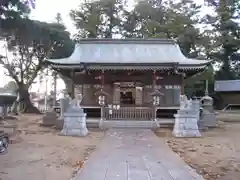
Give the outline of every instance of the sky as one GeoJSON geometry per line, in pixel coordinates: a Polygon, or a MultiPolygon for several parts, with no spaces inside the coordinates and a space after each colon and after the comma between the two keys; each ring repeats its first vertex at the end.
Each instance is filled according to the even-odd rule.
{"type": "MultiPolygon", "coordinates": [[[[76,31],[72,22],[69,16],[69,14],[70,10],[76,8],[79,4],[80,0],[69,0],[68,2],[64,1],[56,0],[36,0],[36,5],[35,9],[33,9],[30,15],[31,19],[40,20],[38,21],[54,22],[57,13],[61,13],[63,21],[68,31],[72,33],[73,35],[76,31]]],[[[4,75],[4,70],[1,66],[0,69],[0,87],[4,86],[6,84],[10,81],[12,79],[4,75]]],[[[40,83],[38,82],[32,86],[32,91],[36,91],[43,92],[46,90],[46,82],[40,83]]],[[[58,87],[59,89],[63,89],[65,88],[64,83],[60,80],[56,83],[58,83],[58,87]]],[[[47,85],[48,83],[47,87],[48,91],[51,90],[52,84],[51,78],[50,80],[49,78],[47,85]]],[[[4,44],[0,42],[0,47],[3,47],[4,44]]],[[[5,53],[4,47],[2,52],[5,56],[6,51],[5,53]]]]}
{"type": "MultiPolygon", "coordinates": [[[[70,0],[66,1],[54,0],[36,0],[36,5],[35,9],[33,9],[30,15],[31,19],[48,22],[54,22],[57,13],[61,13],[64,25],[66,26],[68,31],[73,35],[76,31],[76,30],[70,18],[69,13],[71,9],[76,9],[79,4],[82,0],[70,0]]],[[[4,69],[0,67],[0,87],[1,87],[8,83],[11,79],[8,77],[4,75],[4,69]]],[[[42,84],[38,82],[38,83],[34,84],[32,88],[33,91],[37,91],[44,92],[46,89],[45,83],[42,84]]],[[[64,84],[60,79],[58,82],[58,87],[59,89],[63,89],[65,88],[64,84]]],[[[52,82],[50,79],[47,84],[48,88],[48,90],[50,90],[52,86],[51,87],[52,82]]],[[[203,4],[204,0],[195,0],[195,2],[199,4],[203,4]]],[[[207,11],[206,9],[203,9],[203,13],[207,11]]],[[[3,44],[0,43],[0,49],[3,44]]],[[[3,50],[3,54],[5,54],[4,49],[3,50]]]]}

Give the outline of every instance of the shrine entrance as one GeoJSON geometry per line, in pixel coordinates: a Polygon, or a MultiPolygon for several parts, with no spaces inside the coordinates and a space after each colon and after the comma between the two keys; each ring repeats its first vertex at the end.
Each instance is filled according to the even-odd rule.
{"type": "Polygon", "coordinates": [[[135,101],[134,92],[133,94],[134,89],[121,89],[120,92],[120,104],[123,105],[135,105],[135,101]]]}
{"type": "Polygon", "coordinates": [[[140,84],[136,82],[117,82],[119,83],[114,83],[114,87],[113,100],[114,98],[113,104],[106,106],[104,112],[105,112],[104,116],[106,120],[148,120],[152,119],[152,107],[149,107],[143,106],[143,97],[142,88],[140,84]]]}

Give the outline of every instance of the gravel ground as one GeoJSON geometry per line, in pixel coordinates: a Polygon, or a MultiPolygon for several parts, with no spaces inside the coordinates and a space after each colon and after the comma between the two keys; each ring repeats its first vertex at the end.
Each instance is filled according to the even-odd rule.
{"type": "Polygon", "coordinates": [[[175,138],[171,136],[171,131],[168,129],[160,129],[155,132],[160,137],[166,139],[166,143],[171,147],[173,151],[180,155],[190,166],[197,170],[199,174],[203,175],[206,180],[239,180],[240,174],[240,144],[239,137],[240,127],[240,123],[222,123],[220,127],[212,129],[207,130],[206,132],[202,132],[202,138],[175,138]]]}
{"type": "Polygon", "coordinates": [[[11,122],[9,123],[18,124],[17,133],[11,136],[12,143],[9,146],[8,154],[0,155],[0,180],[17,180],[21,179],[28,180],[65,180],[73,178],[79,168],[81,168],[87,158],[100,142],[104,135],[103,131],[91,129],[89,131],[89,135],[83,138],[79,137],[58,136],[59,131],[52,128],[40,127],[38,124],[42,116],[30,115],[24,115],[18,120],[11,120],[11,122]]]}

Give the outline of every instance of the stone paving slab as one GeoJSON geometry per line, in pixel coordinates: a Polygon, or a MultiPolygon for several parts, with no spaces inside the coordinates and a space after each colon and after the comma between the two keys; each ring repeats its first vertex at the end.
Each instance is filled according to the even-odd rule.
{"type": "Polygon", "coordinates": [[[176,154],[166,145],[163,139],[159,138],[149,129],[109,129],[101,144],[92,154],[79,173],[76,180],[205,180],[202,176],[199,175],[191,168],[176,154]]]}

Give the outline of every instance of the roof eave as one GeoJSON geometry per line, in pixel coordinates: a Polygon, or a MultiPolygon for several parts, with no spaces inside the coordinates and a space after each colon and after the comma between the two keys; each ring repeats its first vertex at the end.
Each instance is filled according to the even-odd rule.
{"type": "MultiPolygon", "coordinates": [[[[109,70],[169,70],[174,69],[174,66],[169,65],[169,66],[164,65],[160,66],[155,65],[153,66],[150,65],[146,66],[128,66],[130,65],[122,66],[114,66],[116,65],[108,66],[104,66],[98,65],[100,66],[93,65],[83,66],[79,64],[74,66],[72,65],[59,65],[54,64],[50,65],[54,68],[65,69],[82,69],[97,70],[102,70],[100,69],[109,70]]],[[[208,66],[207,65],[203,65],[199,66],[200,65],[196,66],[178,66],[177,69],[182,70],[193,70],[204,69],[208,66]]]]}
{"type": "Polygon", "coordinates": [[[96,63],[88,63],[80,62],[79,64],[73,63],[74,64],[68,63],[57,63],[53,61],[47,61],[49,64],[53,66],[66,67],[66,66],[70,68],[79,67],[79,68],[84,65],[85,66],[97,66],[106,67],[115,66],[119,67],[124,66],[137,66],[135,67],[144,66],[150,66],[148,67],[154,66],[167,67],[167,66],[179,68],[183,67],[187,67],[192,68],[190,67],[195,67],[199,66],[200,67],[209,65],[212,62],[210,61],[206,62],[197,64],[180,64],[176,62],[168,63],[141,63],[135,64],[137,63],[96,63]]]}
{"type": "Polygon", "coordinates": [[[136,38],[118,39],[106,38],[102,39],[92,38],[81,38],[83,39],[79,39],[78,44],[102,44],[104,43],[109,44],[107,43],[116,44],[149,44],[176,44],[176,41],[172,39],[168,39],[154,38],[136,38]]]}

